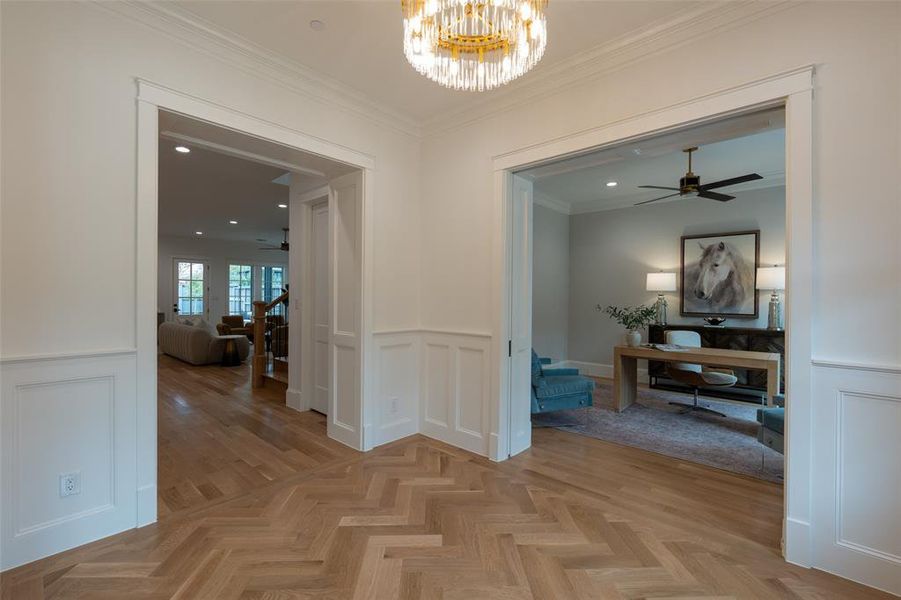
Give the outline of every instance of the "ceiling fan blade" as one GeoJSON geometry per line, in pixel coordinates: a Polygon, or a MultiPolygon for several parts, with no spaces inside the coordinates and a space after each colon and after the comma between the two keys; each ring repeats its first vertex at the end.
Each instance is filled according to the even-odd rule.
{"type": "Polygon", "coordinates": [[[668,187],[649,185],[642,185],[637,187],[641,188],[654,189],[658,189],[675,191],[679,191],[679,188],[668,187]]]}
{"type": "Polygon", "coordinates": [[[664,199],[680,195],[680,193],[674,193],[676,194],[672,194],[645,201],[640,202],[635,204],[635,206],[643,205],[646,204],[658,201],[664,199]]]}
{"type": "Polygon", "coordinates": [[[764,178],[762,176],[756,173],[740,176],[707,184],[703,184],[699,187],[700,191],[735,185],[746,182],[764,178]]]}
{"type": "Polygon", "coordinates": [[[698,191],[698,197],[710,199],[725,202],[735,198],[734,196],[719,193],[706,190],[698,191]]]}

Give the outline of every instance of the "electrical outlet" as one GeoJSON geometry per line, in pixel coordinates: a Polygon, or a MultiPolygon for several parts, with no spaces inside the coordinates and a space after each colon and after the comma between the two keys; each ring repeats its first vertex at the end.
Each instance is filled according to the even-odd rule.
{"type": "Polygon", "coordinates": [[[397,398],[393,398],[391,399],[390,412],[393,414],[397,414],[398,410],[398,400],[397,398]]]}
{"type": "Polygon", "coordinates": [[[60,497],[65,497],[80,494],[81,490],[81,483],[80,472],[72,472],[74,473],[61,474],[59,477],[59,491],[60,497]]]}

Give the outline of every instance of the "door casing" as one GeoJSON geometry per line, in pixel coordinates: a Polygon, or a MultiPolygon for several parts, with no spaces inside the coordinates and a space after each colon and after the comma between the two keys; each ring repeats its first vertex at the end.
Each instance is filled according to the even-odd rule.
{"type": "Polygon", "coordinates": [[[809,567],[812,559],[811,520],[812,459],[811,450],[811,357],[813,146],[813,82],[814,68],[810,65],[678,104],[566,136],[528,145],[493,157],[494,181],[493,297],[492,398],[490,459],[504,461],[521,448],[514,443],[514,427],[528,416],[530,409],[527,397],[513,401],[513,365],[508,353],[508,345],[515,336],[511,314],[515,291],[511,275],[512,253],[516,251],[511,233],[514,219],[512,174],[525,168],[594,150],[746,113],[782,106],[786,112],[786,275],[789,292],[785,294],[785,315],[790,328],[786,333],[786,393],[789,398],[786,413],[786,456],[785,511],[783,553],[789,562],[809,567]]]}

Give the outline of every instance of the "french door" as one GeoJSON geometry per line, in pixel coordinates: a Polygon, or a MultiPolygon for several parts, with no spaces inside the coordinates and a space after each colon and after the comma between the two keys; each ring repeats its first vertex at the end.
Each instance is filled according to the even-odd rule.
{"type": "Polygon", "coordinates": [[[173,306],[172,308],[174,317],[183,316],[194,316],[209,319],[209,265],[197,259],[174,258],[173,306]]]}

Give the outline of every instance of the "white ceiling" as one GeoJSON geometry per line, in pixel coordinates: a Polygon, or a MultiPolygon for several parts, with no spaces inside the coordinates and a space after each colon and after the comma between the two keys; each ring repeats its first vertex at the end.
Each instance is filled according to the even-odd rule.
{"type": "Polygon", "coordinates": [[[272,181],[290,172],[299,173],[302,191],[323,186],[329,179],[353,171],[352,167],[264,140],[171,113],[161,112],[159,126],[159,235],[194,236],[196,231],[203,231],[203,238],[254,242],[266,239],[266,245],[282,242],[282,228],[288,226],[288,209],[277,208],[278,203],[288,203],[288,186],[272,181]],[[191,153],[179,153],[173,149],[180,144],[190,148],[191,153]],[[237,225],[229,224],[230,219],[238,221],[237,225]]]}
{"type": "MultiPolygon", "coordinates": [[[[784,185],[785,153],[784,111],[779,109],[721,121],[606,149],[527,169],[519,173],[533,181],[536,198],[557,206],[564,212],[579,213],[630,207],[639,202],[667,195],[668,191],[638,189],[639,184],[678,187],[678,180],[687,171],[687,156],[681,149],[696,146],[700,149],[693,153],[692,171],[701,177],[702,184],[756,172],[764,177],[760,180],[716,190],[731,195],[737,192],[784,185]],[[614,188],[606,186],[611,181],[618,182],[614,188]]],[[[680,201],[678,197],[660,202],[680,201]]]]}
{"type": "MultiPolygon", "coordinates": [[[[400,0],[336,1],[247,1],[191,0],[166,5],[168,10],[176,10],[201,19],[218,30],[225,30],[259,47],[311,68],[358,90],[377,102],[401,111],[420,123],[445,110],[459,110],[474,104],[493,92],[473,93],[445,89],[417,74],[407,63],[402,51],[402,22],[400,0]],[[315,32],[308,24],[315,19],[325,23],[325,30],[315,32]]],[[[550,0],[547,10],[548,24],[548,46],[545,56],[533,72],[537,73],[573,56],[636,31],[674,18],[685,11],[710,2],[686,1],[596,1],[550,0]]],[[[507,88],[517,87],[522,81],[509,84],[507,88]]]]}

